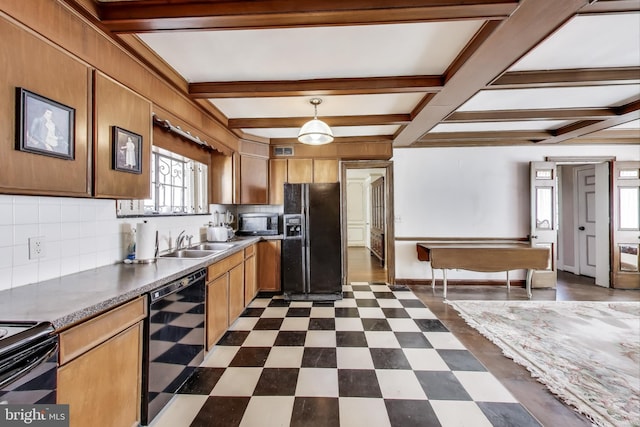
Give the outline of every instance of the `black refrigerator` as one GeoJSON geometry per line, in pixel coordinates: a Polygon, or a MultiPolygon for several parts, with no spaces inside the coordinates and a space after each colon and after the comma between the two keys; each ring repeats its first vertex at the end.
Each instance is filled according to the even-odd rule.
{"type": "Polygon", "coordinates": [[[336,300],[342,298],[342,253],[340,187],[338,183],[292,184],[284,183],[284,202],[282,256],[282,286],[285,299],[302,300],[336,300]]]}

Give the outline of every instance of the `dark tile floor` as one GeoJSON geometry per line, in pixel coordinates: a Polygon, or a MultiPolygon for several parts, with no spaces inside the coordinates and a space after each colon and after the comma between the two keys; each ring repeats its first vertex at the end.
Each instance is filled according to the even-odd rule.
{"type": "Polygon", "coordinates": [[[229,330],[154,423],[154,427],[169,426],[356,426],[537,426],[541,425],[514,396],[510,393],[411,290],[405,287],[391,287],[380,283],[354,282],[344,288],[344,299],[336,302],[287,302],[277,298],[257,298],[229,330]]]}

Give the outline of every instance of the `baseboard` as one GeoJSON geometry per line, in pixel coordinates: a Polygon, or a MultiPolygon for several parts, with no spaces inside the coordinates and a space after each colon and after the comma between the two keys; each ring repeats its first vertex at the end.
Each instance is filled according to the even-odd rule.
{"type": "Polygon", "coordinates": [[[573,266],[568,266],[564,265],[562,266],[558,266],[558,270],[559,270],[571,273],[577,275],[579,275],[578,270],[578,268],[573,266]]]}
{"type": "MultiPolygon", "coordinates": [[[[461,285],[484,286],[506,286],[506,280],[475,280],[447,279],[447,285],[450,286],[461,285]]],[[[433,281],[422,279],[409,279],[395,278],[395,284],[397,285],[401,284],[410,286],[417,285],[431,285],[433,281]]],[[[511,286],[520,287],[525,287],[527,282],[523,279],[510,280],[511,286]]],[[[436,286],[442,286],[444,282],[440,279],[435,279],[436,286]]]]}

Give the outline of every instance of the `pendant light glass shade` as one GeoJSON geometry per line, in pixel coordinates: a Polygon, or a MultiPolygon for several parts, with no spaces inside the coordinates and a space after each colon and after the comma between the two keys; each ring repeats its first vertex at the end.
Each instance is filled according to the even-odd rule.
{"type": "Polygon", "coordinates": [[[303,125],[299,131],[298,140],[299,142],[310,145],[323,145],[332,142],[334,139],[331,129],[327,124],[317,118],[317,106],[322,102],[321,99],[314,98],[309,101],[314,107],[314,118],[303,125]]]}

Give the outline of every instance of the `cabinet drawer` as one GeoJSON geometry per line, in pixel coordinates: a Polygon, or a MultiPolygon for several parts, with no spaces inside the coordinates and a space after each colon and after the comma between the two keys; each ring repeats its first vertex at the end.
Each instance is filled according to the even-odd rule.
{"type": "Polygon", "coordinates": [[[60,340],[59,363],[62,365],[70,361],[94,347],[114,336],[137,322],[145,318],[147,312],[146,297],[144,296],[131,301],[64,331],[60,333],[60,340]]]}
{"type": "Polygon", "coordinates": [[[252,245],[244,249],[245,258],[247,258],[255,254],[255,245],[252,245]]]}
{"type": "Polygon", "coordinates": [[[207,280],[210,281],[225,273],[235,266],[243,262],[244,260],[244,252],[240,251],[220,261],[213,264],[208,267],[208,273],[207,280]]]}

